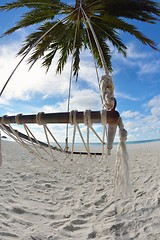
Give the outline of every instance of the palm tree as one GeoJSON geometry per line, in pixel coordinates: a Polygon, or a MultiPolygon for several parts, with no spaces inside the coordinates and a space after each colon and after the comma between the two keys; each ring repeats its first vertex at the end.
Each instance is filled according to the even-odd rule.
{"type": "Polygon", "coordinates": [[[155,43],[150,39],[145,36],[132,24],[126,21],[129,19],[154,24],[159,20],[160,12],[160,6],[155,0],[75,0],[74,4],[70,4],[62,0],[17,0],[6,4],[0,7],[1,12],[19,8],[25,8],[26,12],[17,24],[4,33],[3,36],[11,34],[19,29],[34,25],[36,26],[36,30],[27,36],[23,46],[18,53],[18,55],[26,56],[32,49],[32,53],[28,59],[31,67],[39,58],[43,59],[42,65],[46,67],[48,70],[57,52],[59,53],[59,59],[57,65],[57,72],[61,73],[68,58],[72,53],[73,69],[73,73],[77,78],[80,65],[80,54],[83,49],[90,49],[96,60],[96,64],[100,67],[104,66],[107,71],[112,71],[111,54],[109,43],[111,43],[121,53],[126,57],[126,50],[127,48],[120,37],[121,31],[129,33],[135,37],[144,44],[148,45],[154,49],[157,49],[155,43]]]}

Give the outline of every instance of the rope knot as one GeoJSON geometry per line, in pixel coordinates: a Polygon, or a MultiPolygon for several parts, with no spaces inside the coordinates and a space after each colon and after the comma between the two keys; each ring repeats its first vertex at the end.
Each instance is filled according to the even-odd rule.
{"type": "Polygon", "coordinates": [[[89,127],[92,127],[91,116],[91,110],[86,110],[84,113],[84,124],[89,127]]]}
{"type": "Polygon", "coordinates": [[[100,82],[100,86],[102,93],[103,104],[106,109],[108,110],[112,110],[114,108],[115,104],[114,91],[114,87],[112,79],[113,78],[109,75],[103,75],[101,78],[100,82]]]}
{"type": "Polygon", "coordinates": [[[2,123],[5,124],[7,123],[5,117],[6,119],[7,115],[3,115],[2,118],[2,123]]]}
{"type": "Polygon", "coordinates": [[[36,117],[36,121],[38,125],[43,125],[44,124],[43,119],[44,112],[40,112],[38,113],[37,113],[36,117]]]}
{"type": "Polygon", "coordinates": [[[78,111],[76,110],[72,110],[69,114],[69,121],[71,125],[77,125],[77,122],[76,115],[78,111]]]}
{"type": "Polygon", "coordinates": [[[17,124],[21,125],[22,123],[20,117],[21,119],[22,114],[18,114],[15,116],[15,120],[17,124]]]}
{"type": "Polygon", "coordinates": [[[103,126],[106,126],[107,124],[107,111],[105,108],[103,111],[102,109],[101,116],[101,122],[103,126]]]}
{"type": "Polygon", "coordinates": [[[125,129],[120,129],[119,132],[120,140],[121,142],[125,142],[127,139],[127,130],[125,129]]]}

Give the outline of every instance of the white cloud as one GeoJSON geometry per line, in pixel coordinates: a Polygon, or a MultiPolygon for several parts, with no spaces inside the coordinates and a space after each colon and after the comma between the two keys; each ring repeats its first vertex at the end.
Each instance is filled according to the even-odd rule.
{"type": "Polygon", "coordinates": [[[124,121],[125,128],[127,129],[128,133],[128,140],[132,140],[152,139],[156,139],[160,138],[159,136],[160,132],[160,96],[158,95],[159,96],[155,96],[146,104],[146,108],[148,108],[148,110],[147,115],[143,115],[137,111],[133,112],[135,111],[130,110],[122,112],[122,114],[121,115],[124,121]]]}
{"type": "MultiPolygon", "coordinates": [[[[55,68],[53,65],[52,72],[50,71],[46,76],[45,69],[40,66],[40,62],[39,61],[29,72],[28,70],[29,66],[24,63],[21,64],[21,65],[10,80],[3,94],[1,99],[2,103],[6,100],[17,99],[22,101],[32,99],[33,95],[37,93],[43,94],[44,97],[59,94],[64,94],[66,95],[68,88],[68,80],[69,76],[67,71],[65,72],[61,75],[57,75],[53,74],[55,68]]],[[[2,51],[0,49],[0,63],[3,62],[3,64],[1,64],[1,79],[0,87],[1,89],[11,73],[11,72],[17,64],[17,59],[14,58],[15,52],[12,52],[12,47],[11,45],[10,53],[3,53],[3,48],[2,51]]],[[[18,60],[20,59],[19,57],[18,60]]]]}
{"type": "Polygon", "coordinates": [[[155,96],[149,101],[148,106],[151,107],[160,107],[160,95],[156,96],[155,96]]]}
{"type": "MultiPolygon", "coordinates": [[[[73,91],[70,101],[70,110],[74,110],[83,111],[87,109],[95,110],[103,108],[101,106],[100,98],[98,93],[92,90],[88,89],[83,89],[85,90],[77,90],[73,91]]],[[[60,102],[56,103],[53,107],[53,105],[46,105],[43,107],[43,111],[48,112],[56,112],[67,111],[67,109],[68,99],[65,99],[60,102]]]]}
{"type": "Polygon", "coordinates": [[[100,97],[99,93],[96,92],[92,90],[88,89],[84,89],[84,90],[75,91],[71,99],[71,108],[74,109],[76,108],[80,110],[90,109],[94,110],[99,109],[101,109],[101,105],[102,106],[100,101],[100,97]]]}
{"type": "Polygon", "coordinates": [[[138,98],[133,97],[128,94],[121,92],[115,91],[115,96],[118,97],[126,99],[133,101],[137,101],[140,99],[138,98]]]}
{"type": "Polygon", "coordinates": [[[148,106],[151,110],[152,115],[155,116],[160,116],[160,95],[156,96],[155,96],[149,101],[148,106]]]}
{"type": "Polygon", "coordinates": [[[128,66],[134,69],[136,69],[135,70],[139,76],[155,74],[155,73],[159,73],[159,69],[160,63],[159,56],[156,51],[151,50],[151,51],[142,50],[142,47],[140,48],[136,45],[132,43],[128,43],[127,48],[127,57],[125,58],[124,56],[117,53],[114,53],[113,58],[113,60],[121,64],[122,63],[123,63],[123,67],[119,68],[116,65],[117,71],[118,73],[124,70],[124,66],[128,66]]]}
{"type": "Polygon", "coordinates": [[[156,59],[152,59],[152,60],[150,59],[149,61],[149,58],[147,63],[146,60],[144,64],[144,62],[139,62],[139,67],[140,69],[138,73],[139,75],[143,75],[150,74],[159,73],[160,65],[160,60],[156,59]]]}
{"type": "MultiPolygon", "coordinates": [[[[30,71],[28,71],[29,67],[24,61],[18,68],[10,80],[0,100],[1,104],[5,104],[9,101],[13,99],[17,99],[22,101],[26,101],[32,99],[34,95],[38,93],[43,95],[43,99],[44,99],[50,96],[60,96],[67,97],[70,77],[70,71],[71,67],[69,61],[66,65],[62,74],[55,74],[56,70],[56,66],[57,65],[53,64],[46,75],[45,69],[41,67],[41,62],[39,61],[34,65],[30,71]]],[[[20,57],[14,58],[19,48],[19,44],[14,43],[6,46],[5,45],[1,46],[0,53],[0,64],[1,76],[0,88],[1,90],[13,70],[20,59],[20,57]]],[[[79,82],[83,80],[88,84],[91,89],[98,90],[98,84],[95,70],[93,65],[89,65],[87,61],[82,61],[81,66],[81,70],[79,82]]],[[[79,88],[79,83],[77,84],[74,83],[74,79],[72,79],[72,91],[79,88]]],[[[74,97],[73,101],[76,101],[76,97],[74,97]]],[[[58,61],[55,58],[54,63],[58,61]]]]}
{"type": "Polygon", "coordinates": [[[146,59],[144,58],[148,57],[148,53],[144,52],[140,51],[142,52],[137,51],[137,49],[136,47],[133,43],[129,43],[127,46],[127,58],[132,59],[136,59],[134,60],[139,59],[146,59]]]}
{"type": "Polygon", "coordinates": [[[133,111],[129,110],[127,111],[123,111],[121,114],[122,117],[127,118],[136,118],[136,119],[140,117],[142,115],[137,111],[133,111]]]}
{"type": "Polygon", "coordinates": [[[137,62],[137,60],[141,60],[143,61],[147,57],[150,55],[146,52],[138,51],[137,48],[137,46],[131,42],[129,44],[128,42],[127,49],[127,57],[124,57],[121,53],[120,55],[117,51],[116,54],[114,51],[113,60],[114,58],[117,62],[117,60],[122,63],[130,66],[136,66],[137,62]]]}

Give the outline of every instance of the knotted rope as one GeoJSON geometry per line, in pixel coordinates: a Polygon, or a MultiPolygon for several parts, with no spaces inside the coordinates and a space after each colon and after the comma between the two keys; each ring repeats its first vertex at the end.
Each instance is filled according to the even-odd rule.
{"type": "MultiPolygon", "coordinates": [[[[119,193],[124,196],[130,196],[131,192],[130,170],[129,165],[129,159],[127,150],[126,145],[127,136],[127,132],[124,128],[124,125],[120,116],[118,123],[120,140],[117,149],[116,159],[115,170],[114,189],[114,193],[119,194],[119,193]]],[[[102,91],[103,107],[109,111],[113,111],[115,109],[116,105],[116,100],[114,97],[114,87],[112,79],[112,77],[108,74],[101,76],[100,84],[101,90],[102,91]]],[[[113,142],[115,137],[117,126],[116,124],[113,125],[109,124],[108,125],[107,148],[107,155],[111,155],[111,150],[113,146],[113,142]]]]}
{"type": "Polygon", "coordinates": [[[113,80],[112,82],[112,78],[109,74],[107,75],[103,75],[101,78],[100,83],[100,87],[102,94],[103,105],[104,109],[107,109],[108,111],[112,110],[115,106],[114,89],[113,80]]]}
{"type": "Polygon", "coordinates": [[[1,135],[1,131],[0,133],[0,168],[2,165],[2,146],[1,143],[2,145],[1,135]]]}
{"type": "Polygon", "coordinates": [[[70,119],[70,124],[73,125],[74,125],[73,135],[72,144],[72,158],[73,156],[75,141],[76,129],[78,129],[78,131],[84,146],[86,151],[89,156],[90,156],[90,150],[86,144],[84,139],[80,128],[78,123],[77,122],[76,116],[77,112],[77,110],[74,110],[70,112],[69,121],[70,119]]]}
{"type": "Polygon", "coordinates": [[[130,173],[129,158],[126,146],[127,135],[127,131],[124,129],[124,125],[121,118],[120,116],[118,124],[119,128],[119,133],[120,141],[117,148],[116,162],[115,169],[115,178],[114,187],[114,191],[117,195],[121,195],[124,197],[130,197],[131,195],[131,184],[130,173]]]}
{"type": "MultiPolygon", "coordinates": [[[[100,88],[102,93],[103,107],[105,109],[108,111],[114,110],[115,109],[116,101],[114,97],[114,87],[112,79],[112,77],[108,74],[101,76],[100,84],[100,88]]],[[[107,155],[111,155],[111,150],[113,146],[113,142],[115,137],[117,126],[117,124],[108,124],[107,142],[107,155]]]]}

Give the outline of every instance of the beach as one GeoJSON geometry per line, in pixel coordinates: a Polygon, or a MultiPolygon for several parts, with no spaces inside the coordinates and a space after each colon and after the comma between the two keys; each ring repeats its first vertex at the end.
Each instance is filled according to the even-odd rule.
{"type": "Polygon", "coordinates": [[[101,161],[90,159],[83,160],[79,159],[75,162],[68,159],[63,166],[56,163],[46,164],[38,160],[28,151],[12,141],[2,140],[2,165],[0,169],[0,240],[14,240],[18,239],[25,240],[85,240],[89,239],[108,240],[129,240],[134,239],[147,240],[156,240],[160,239],[160,168],[159,164],[160,160],[160,142],[145,143],[141,144],[127,145],[129,154],[132,185],[132,196],[128,198],[118,198],[113,195],[113,186],[115,166],[116,146],[112,149],[112,155],[101,161]]]}

